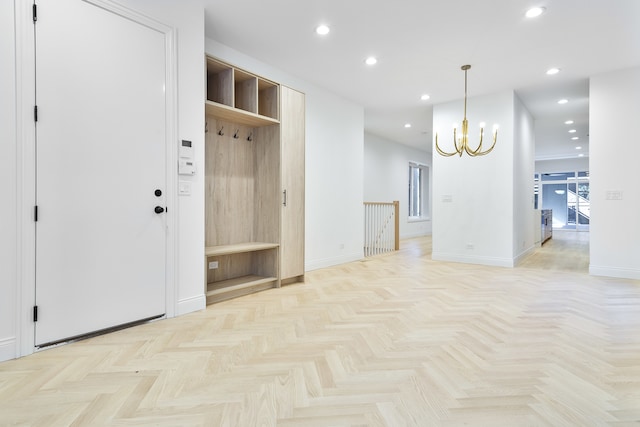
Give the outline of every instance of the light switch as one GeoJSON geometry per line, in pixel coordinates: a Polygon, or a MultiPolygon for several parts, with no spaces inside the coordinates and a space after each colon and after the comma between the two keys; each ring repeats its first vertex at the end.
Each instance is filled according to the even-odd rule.
{"type": "Polygon", "coordinates": [[[606,200],[622,200],[623,198],[623,192],[619,190],[607,190],[606,193],[606,200]]]}
{"type": "Polygon", "coordinates": [[[180,181],[179,184],[179,195],[183,196],[187,196],[191,195],[191,182],[187,181],[180,181]]]}

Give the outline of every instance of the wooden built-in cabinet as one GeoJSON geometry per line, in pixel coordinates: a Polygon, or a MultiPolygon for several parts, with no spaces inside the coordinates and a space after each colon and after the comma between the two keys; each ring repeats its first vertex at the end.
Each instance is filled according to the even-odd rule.
{"type": "Polygon", "coordinates": [[[304,94],[232,66],[208,56],[207,60],[206,139],[205,155],[206,185],[206,224],[205,249],[206,291],[208,304],[287,283],[304,280],[304,94]]]}

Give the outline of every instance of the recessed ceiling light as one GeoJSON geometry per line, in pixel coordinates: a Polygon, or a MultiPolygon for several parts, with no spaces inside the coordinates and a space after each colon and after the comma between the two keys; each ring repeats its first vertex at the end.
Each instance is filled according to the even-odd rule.
{"type": "Polygon", "coordinates": [[[583,148],[580,146],[576,146],[575,148],[576,150],[580,150],[583,148]]]}
{"type": "Polygon", "coordinates": [[[411,128],[412,125],[409,123],[407,123],[403,126],[406,128],[411,128]]]}
{"type": "Polygon", "coordinates": [[[326,25],[322,24],[323,25],[319,25],[316,29],[316,33],[320,35],[326,35],[330,32],[330,28],[326,25]]]}
{"type": "Polygon", "coordinates": [[[545,74],[550,75],[554,75],[559,73],[560,71],[560,69],[558,68],[551,68],[545,72],[547,73],[545,74]]]}
{"type": "Polygon", "coordinates": [[[365,62],[368,65],[375,65],[377,62],[377,58],[376,58],[372,56],[366,59],[365,62]]]}
{"type": "Polygon", "coordinates": [[[567,132],[571,133],[576,133],[576,130],[574,129],[572,129],[567,132]]]}
{"type": "Polygon", "coordinates": [[[558,104],[565,104],[569,102],[567,99],[560,99],[558,102],[558,104]]]}
{"type": "Polygon", "coordinates": [[[585,154],[581,153],[577,156],[580,157],[584,157],[584,155],[585,154]]]}
{"type": "Polygon", "coordinates": [[[574,123],[574,121],[572,120],[568,120],[564,122],[566,123],[564,124],[570,125],[574,123]]]}
{"type": "Polygon", "coordinates": [[[527,18],[534,18],[539,16],[543,13],[544,13],[546,9],[543,7],[536,7],[529,9],[525,14],[527,18]]]}
{"type": "Polygon", "coordinates": [[[422,100],[426,100],[430,99],[430,95],[427,94],[423,94],[420,99],[422,100]]]}
{"type": "Polygon", "coordinates": [[[580,138],[576,136],[571,138],[573,140],[577,140],[580,138]]]}

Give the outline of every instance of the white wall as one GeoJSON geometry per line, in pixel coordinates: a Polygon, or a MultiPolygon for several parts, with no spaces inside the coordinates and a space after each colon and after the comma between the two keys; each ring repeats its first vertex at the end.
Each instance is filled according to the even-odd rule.
{"type": "Polygon", "coordinates": [[[431,200],[428,201],[428,219],[409,222],[408,217],[408,199],[409,161],[429,166],[428,192],[431,196],[431,154],[425,150],[421,150],[391,141],[378,136],[365,132],[364,137],[364,200],[371,202],[389,202],[395,200],[400,201],[400,238],[406,238],[431,234],[431,200]]]}
{"type": "Polygon", "coordinates": [[[306,130],[305,189],[306,195],[305,208],[306,214],[305,241],[305,270],[312,270],[363,258],[363,202],[364,112],[363,108],[330,92],[239,52],[214,40],[207,39],[205,50],[210,55],[261,76],[306,93],[306,130]]]}
{"type": "Polygon", "coordinates": [[[513,253],[516,259],[516,263],[535,248],[540,235],[538,228],[533,226],[540,223],[534,216],[534,160],[535,154],[534,119],[516,94],[514,100],[514,156],[513,160],[514,202],[514,228],[513,253]]]}
{"type": "Polygon", "coordinates": [[[590,226],[590,274],[640,279],[640,224],[638,220],[640,209],[640,188],[638,184],[638,159],[640,159],[640,144],[633,128],[640,116],[640,67],[593,76],[590,81],[590,145],[589,156],[590,160],[591,214],[592,222],[590,226]],[[622,195],[619,201],[611,197],[612,192],[622,195]]]}
{"type": "Polygon", "coordinates": [[[17,282],[17,225],[16,208],[17,204],[16,179],[16,103],[15,78],[14,1],[0,1],[0,77],[0,145],[0,199],[3,203],[0,207],[0,361],[16,357],[16,326],[17,314],[16,310],[17,282]]]}
{"type": "MultiPolygon", "coordinates": [[[[469,123],[471,148],[475,148],[479,139],[479,123],[485,121],[489,130],[495,122],[500,125],[497,145],[490,154],[480,157],[469,157],[466,153],[461,156],[444,157],[436,153],[434,140],[433,155],[433,259],[512,267],[515,262],[513,250],[514,228],[514,91],[505,92],[469,99],[467,109],[469,123]]],[[[434,106],[434,133],[439,132],[439,145],[445,151],[453,151],[452,123],[461,123],[463,112],[463,100],[434,106]]],[[[487,139],[483,147],[490,146],[487,139]]]]}

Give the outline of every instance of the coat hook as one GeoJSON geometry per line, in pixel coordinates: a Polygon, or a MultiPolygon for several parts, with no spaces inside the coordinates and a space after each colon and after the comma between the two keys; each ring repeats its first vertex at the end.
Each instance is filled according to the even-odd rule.
{"type": "Polygon", "coordinates": [[[253,141],[253,133],[251,132],[247,138],[248,141],[253,141]]]}
{"type": "Polygon", "coordinates": [[[239,129],[236,129],[236,130],[233,136],[234,139],[238,139],[239,138],[238,131],[239,133],[239,129]]]}
{"type": "Polygon", "coordinates": [[[224,130],[224,126],[223,126],[219,129],[218,134],[218,135],[222,136],[224,135],[223,128],[224,130]]]}

